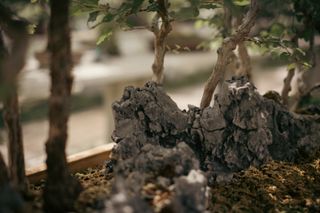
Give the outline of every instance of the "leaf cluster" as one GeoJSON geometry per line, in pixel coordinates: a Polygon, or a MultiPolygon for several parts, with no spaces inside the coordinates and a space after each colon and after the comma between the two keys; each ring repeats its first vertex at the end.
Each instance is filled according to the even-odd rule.
{"type": "MultiPolygon", "coordinates": [[[[72,12],[74,15],[85,14],[89,14],[88,19],[88,25],[92,28],[105,23],[113,23],[120,28],[131,29],[135,27],[130,22],[131,17],[146,13],[154,15],[160,12],[159,0],[125,0],[116,3],[110,0],[72,0],[72,12]]],[[[217,8],[220,1],[216,0],[168,0],[166,5],[170,22],[171,21],[180,21],[192,19],[198,17],[200,9],[213,9],[217,8]]],[[[112,34],[113,29],[112,28],[99,37],[98,43],[102,42],[112,34]]],[[[143,26],[146,28],[150,28],[150,26],[143,26]]]]}

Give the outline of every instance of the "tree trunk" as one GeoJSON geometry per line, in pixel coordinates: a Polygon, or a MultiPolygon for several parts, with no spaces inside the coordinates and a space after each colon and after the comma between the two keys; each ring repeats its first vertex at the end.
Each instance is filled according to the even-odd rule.
{"type": "Polygon", "coordinates": [[[313,66],[308,70],[306,70],[300,65],[297,70],[298,71],[297,76],[297,90],[295,94],[293,96],[293,102],[290,107],[291,111],[295,111],[298,110],[299,104],[301,101],[302,97],[304,97],[313,86],[313,85],[308,84],[308,76],[316,66],[316,59],[315,40],[315,35],[313,30],[312,32],[309,39],[309,43],[308,56],[311,62],[311,66],[313,66]]]}
{"type": "Polygon", "coordinates": [[[153,74],[153,80],[159,84],[163,83],[164,76],[163,72],[164,68],[164,59],[166,52],[166,42],[168,34],[169,34],[172,29],[167,9],[167,0],[157,0],[159,7],[158,11],[153,24],[151,31],[154,33],[155,37],[154,41],[155,55],[154,61],[152,66],[153,74]],[[161,18],[161,24],[159,28],[159,21],[161,18]]]}
{"type": "Polygon", "coordinates": [[[238,75],[242,75],[247,76],[250,81],[252,80],[252,76],[251,71],[252,71],[251,62],[250,56],[249,56],[247,48],[244,41],[240,41],[238,44],[238,50],[240,62],[240,68],[238,71],[238,75]]]}
{"type": "Polygon", "coordinates": [[[26,30],[27,23],[25,21],[15,18],[12,11],[0,4],[0,25],[3,31],[11,40],[11,51],[6,51],[6,49],[2,38],[0,39],[1,57],[0,61],[2,82],[1,86],[3,90],[2,98],[4,110],[4,120],[8,134],[9,146],[8,144],[9,166],[9,172],[10,178],[16,188],[23,191],[27,190],[27,184],[25,173],[25,167],[23,147],[22,130],[19,117],[19,106],[17,89],[18,90],[16,81],[19,73],[24,66],[28,44],[28,34],[26,30]]]}
{"type": "Polygon", "coordinates": [[[8,97],[4,100],[4,120],[8,134],[9,144],[8,143],[9,163],[9,167],[10,177],[15,187],[17,187],[24,192],[26,190],[26,186],[25,165],[24,158],[23,145],[22,130],[19,117],[19,106],[18,97],[16,89],[11,89],[13,90],[8,97]]]}
{"type": "Polygon", "coordinates": [[[23,209],[23,201],[20,195],[14,189],[10,183],[10,180],[7,168],[1,153],[0,154],[0,212],[3,213],[19,213],[24,212],[23,209]]]}
{"type": "Polygon", "coordinates": [[[9,178],[7,168],[2,155],[0,152],[0,187],[1,189],[4,185],[9,184],[9,178]]]}
{"type": "Polygon", "coordinates": [[[204,108],[210,105],[211,99],[217,85],[221,79],[225,71],[232,51],[235,49],[239,42],[244,41],[248,35],[255,22],[256,17],[258,9],[257,2],[256,0],[252,0],[250,8],[242,24],[238,28],[235,34],[225,39],[224,40],[222,46],[218,49],[217,54],[218,52],[218,58],[215,66],[213,72],[206,83],[205,87],[201,101],[200,108],[204,108]]]}
{"type": "Polygon", "coordinates": [[[283,105],[288,106],[288,101],[289,93],[291,90],[292,89],[291,84],[293,78],[295,74],[295,68],[291,68],[293,69],[289,69],[286,77],[284,80],[284,85],[281,93],[282,101],[283,105]]]}
{"type": "Polygon", "coordinates": [[[70,100],[71,91],[73,79],[71,71],[72,70],[71,47],[69,23],[69,0],[50,0],[51,14],[49,28],[49,44],[48,44],[50,55],[51,94],[49,101],[49,137],[46,146],[47,158],[46,162],[47,166],[47,180],[44,193],[44,208],[46,212],[64,212],[71,211],[74,207],[74,202],[77,198],[81,190],[80,184],[70,175],[67,163],[65,151],[67,139],[67,125],[69,116],[70,100]]]}

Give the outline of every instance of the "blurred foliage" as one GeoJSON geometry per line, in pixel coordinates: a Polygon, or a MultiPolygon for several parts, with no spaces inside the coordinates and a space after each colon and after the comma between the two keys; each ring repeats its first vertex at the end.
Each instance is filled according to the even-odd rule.
{"type": "MultiPolygon", "coordinates": [[[[133,29],[135,26],[130,23],[130,19],[134,16],[147,13],[154,16],[161,11],[161,9],[157,0],[125,0],[121,1],[95,0],[73,0],[72,13],[76,15],[85,13],[89,14],[88,21],[88,26],[93,28],[103,23],[116,23],[115,26],[125,29],[133,29]]],[[[197,0],[178,0],[174,1],[167,1],[167,8],[170,21],[180,21],[193,19],[197,17],[201,8],[210,9],[215,9],[220,1],[209,0],[205,1],[197,0]]],[[[111,28],[102,34],[98,40],[98,44],[109,38],[112,34],[113,28],[111,28]]],[[[150,29],[154,23],[150,22],[147,26],[139,26],[150,29]]]]}
{"type": "Polygon", "coordinates": [[[14,14],[25,20],[29,23],[27,29],[30,34],[39,33],[44,33],[46,30],[46,21],[47,21],[49,17],[48,0],[1,0],[0,3],[4,4],[7,7],[14,11],[14,14]]]}
{"type": "Polygon", "coordinates": [[[296,66],[300,66],[304,70],[308,70],[313,66],[312,57],[310,54],[314,37],[319,32],[320,20],[320,5],[318,1],[312,0],[285,0],[281,1],[273,0],[262,0],[261,3],[262,4],[257,22],[267,20],[272,24],[264,28],[259,29],[259,34],[255,37],[251,39],[252,42],[260,47],[264,53],[268,53],[275,57],[288,61],[288,70],[295,68],[296,66]],[[309,49],[303,48],[299,46],[299,40],[302,39],[309,42],[309,49]]]}

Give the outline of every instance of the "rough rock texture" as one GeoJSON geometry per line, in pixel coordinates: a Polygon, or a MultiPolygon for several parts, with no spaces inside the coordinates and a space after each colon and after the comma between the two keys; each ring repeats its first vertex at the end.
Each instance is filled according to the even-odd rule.
{"type": "MultiPolygon", "coordinates": [[[[320,129],[319,118],[301,117],[291,114],[281,105],[273,100],[260,96],[253,85],[244,77],[227,81],[220,95],[215,97],[214,105],[201,110],[196,107],[190,106],[188,112],[180,110],[174,102],[165,93],[161,87],[151,82],[147,83],[144,88],[137,88],[129,87],[125,89],[123,97],[120,101],[113,104],[115,123],[115,130],[112,136],[117,145],[113,151],[112,159],[109,163],[106,171],[114,174],[116,186],[121,185],[125,186],[126,192],[115,186],[115,195],[120,193],[128,195],[127,203],[133,210],[135,207],[129,204],[131,199],[139,198],[142,206],[149,202],[157,207],[153,211],[162,212],[205,212],[206,193],[205,186],[213,184],[218,181],[229,181],[235,173],[252,166],[258,166],[272,159],[294,162],[313,154],[319,147],[320,129]],[[201,182],[194,181],[200,177],[203,177],[201,182]],[[193,171],[197,171],[199,175],[192,175],[193,171]],[[189,177],[193,177],[193,181],[188,181],[189,177]],[[206,179],[202,174],[206,173],[206,179]]],[[[111,201],[108,205],[111,212],[110,206],[114,206],[111,201]]]]}
{"type": "Polygon", "coordinates": [[[267,99],[259,95],[252,84],[249,83],[246,78],[240,78],[229,81],[221,95],[215,97],[215,101],[212,108],[207,108],[202,111],[198,111],[195,117],[199,115],[193,122],[199,131],[196,133],[205,147],[206,153],[204,163],[208,170],[219,177],[225,178],[225,174],[230,174],[247,168],[251,165],[258,166],[272,159],[293,162],[298,161],[305,157],[312,154],[319,147],[320,127],[319,122],[303,117],[291,114],[281,105],[273,100],[267,99]]]}

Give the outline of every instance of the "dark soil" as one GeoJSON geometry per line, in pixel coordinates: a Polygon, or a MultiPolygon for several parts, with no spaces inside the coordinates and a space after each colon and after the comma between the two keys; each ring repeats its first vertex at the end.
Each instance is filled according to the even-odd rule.
{"type": "MultiPolygon", "coordinates": [[[[273,161],[263,165],[259,168],[251,167],[235,175],[234,179],[229,183],[222,183],[210,188],[211,196],[210,194],[209,212],[306,212],[320,212],[320,159],[319,154],[317,159],[310,162],[299,164],[288,163],[273,161]]],[[[106,200],[110,199],[113,180],[107,180],[104,175],[105,169],[101,168],[89,169],[75,175],[84,187],[84,191],[81,193],[76,205],[76,212],[87,213],[103,211],[104,205],[106,200]]],[[[159,209],[163,205],[171,198],[172,194],[170,189],[160,191],[153,185],[149,184],[144,187],[144,191],[149,194],[152,199],[148,198],[155,209],[159,209]]],[[[32,185],[32,190],[36,197],[33,203],[33,212],[41,212],[41,187],[43,183],[36,186],[32,185]]]]}

